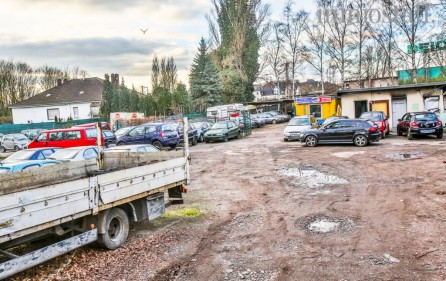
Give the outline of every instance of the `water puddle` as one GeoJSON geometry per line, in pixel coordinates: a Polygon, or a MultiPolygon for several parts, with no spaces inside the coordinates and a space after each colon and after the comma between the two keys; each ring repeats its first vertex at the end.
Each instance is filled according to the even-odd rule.
{"type": "Polygon", "coordinates": [[[391,153],[384,155],[388,158],[395,160],[400,160],[413,159],[420,158],[426,154],[419,152],[401,152],[399,153],[391,153]]]}
{"type": "Polygon", "coordinates": [[[324,215],[317,215],[309,216],[298,219],[295,224],[297,227],[311,233],[322,234],[337,232],[346,232],[351,230],[354,228],[355,224],[353,220],[349,218],[336,218],[324,215]]]}
{"type": "Polygon", "coordinates": [[[349,182],[346,180],[336,176],[330,175],[320,172],[315,169],[308,167],[302,167],[300,168],[296,168],[282,169],[277,171],[278,174],[284,176],[291,178],[290,184],[293,185],[302,186],[308,188],[318,188],[323,187],[327,185],[333,185],[346,184],[349,182]]]}

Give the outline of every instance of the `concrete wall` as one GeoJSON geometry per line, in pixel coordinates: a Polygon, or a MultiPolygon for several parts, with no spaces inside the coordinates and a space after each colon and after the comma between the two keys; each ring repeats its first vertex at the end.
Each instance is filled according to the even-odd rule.
{"type": "Polygon", "coordinates": [[[81,104],[76,104],[52,106],[41,107],[25,108],[12,108],[13,122],[15,124],[19,124],[36,123],[53,121],[55,120],[48,120],[47,109],[54,109],[58,108],[59,110],[60,117],[65,121],[71,116],[73,119],[86,119],[90,118],[90,103],[85,103],[81,104]],[[78,107],[79,117],[75,118],[73,110],[74,107],[78,107]]]}
{"type": "MultiPolygon", "coordinates": [[[[424,99],[423,95],[419,92],[414,90],[406,90],[403,95],[401,91],[397,93],[388,91],[384,91],[377,93],[363,93],[345,94],[341,96],[342,115],[350,116],[348,118],[355,118],[355,109],[354,102],[368,100],[368,109],[370,110],[369,102],[374,101],[387,100],[389,103],[389,122],[391,129],[393,124],[392,103],[392,93],[397,97],[406,97],[407,105],[407,112],[416,111],[421,111],[425,110],[424,105],[424,99]]],[[[443,104],[443,96],[440,96],[440,109],[442,113],[445,112],[443,104]]]]}

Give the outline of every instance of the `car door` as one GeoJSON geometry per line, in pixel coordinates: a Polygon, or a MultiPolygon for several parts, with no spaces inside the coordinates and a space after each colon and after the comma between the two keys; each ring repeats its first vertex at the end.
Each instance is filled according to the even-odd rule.
{"type": "Polygon", "coordinates": [[[336,139],[339,128],[340,130],[340,126],[341,126],[339,121],[336,121],[329,124],[321,129],[319,135],[318,133],[318,138],[320,142],[330,142],[336,139]]]}
{"type": "Polygon", "coordinates": [[[411,117],[412,116],[408,113],[404,115],[401,122],[401,132],[406,133],[408,130],[410,126],[411,117]]]}
{"type": "Polygon", "coordinates": [[[335,138],[335,140],[345,141],[346,142],[350,142],[352,141],[355,134],[357,128],[356,127],[355,122],[353,122],[349,120],[340,120],[340,127],[337,131],[337,135],[335,138]]]}
{"type": "Polygon", "coordinates": [[[146,128],[145,126],[144,136],[141,142],[138,143],[145,144],[152,144],[152,143],[156,138],[158,136],[157,127],[155,126],[147,126],[146,128]]]}
{"type": "Polygon", "coordinates": [[[13,135],[6,135],[3,140],[3,143],[2,144],[4,148],[8,150],[12,150],[14,147],[14,140],[12,136],[13,135]]]}
{"type": "Polygon", "coordinates": [[[141,144],[145,142],[145,138],[146,128],[145,126],[140,126],[136,127],[132,130],[129,132],[129,136],[126,141],[127,144],[141,144]]]}
{"type": "Polygon", "coordinates": [[[229,138],[232,138],[236,136],[237,130],[237,125],[234,125],[236,124],[232,122],[228,122],[228,134],[229,138]]]}

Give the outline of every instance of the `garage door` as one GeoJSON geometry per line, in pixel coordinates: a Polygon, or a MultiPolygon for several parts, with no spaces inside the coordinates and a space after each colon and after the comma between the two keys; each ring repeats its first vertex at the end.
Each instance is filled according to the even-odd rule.
{"type": "Polygon", "coordinates": [[[387,117],[388,115],[389,117],[388,107],[388,103],[387,101],[384,101],[380,102],[373,102],[371,105],[371,111],[381,111],[385,113],[387,117]]]}

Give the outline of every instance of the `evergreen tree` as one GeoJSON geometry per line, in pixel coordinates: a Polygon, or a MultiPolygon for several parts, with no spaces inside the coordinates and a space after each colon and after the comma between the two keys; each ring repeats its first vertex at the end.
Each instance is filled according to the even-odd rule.
{"type": "Polygon", "coordinates": [[[110,78],[108,74],[105,74],[105,79],[103,83],[102,104],[101,102],[100,112],[101,116],[105,116],[107,117],[110,115],[111,111],[111,105],[113,94],[113,86],[110,81],[110,78]]]}
{"type": "Polygon", "coordinates": [[[129,105],[130,111],[134,112],[138,112],[139,111],[139,107],[140,99],[138,94],[134,87],[130,94],[129,105]]]}
{"type": "Polygon", "coordinates": [[[184,83],[180,82],[181,83],[178,83],[174,93],[173,92],[172,99],[172,107],[174,111],[174,114],[188,113],[190,112],[191,104],[189,94],[184,83]]]}
{"type": "Polygon", "coordinates": [[[122,80],[119,92],[119,105],[120,111],[125,112],[129,112],[130,110],[130,94],[129,90],[125,85],[124,78],[122,78],[122,80]]]}
{"type": "Polygon", "coordinates": [[[218,72],[208,53],[208,47],[207,47],[204,39],[202,38],[199,45],[198,52],[194,59],[189,79],[190,79],[190,83],[192,99],[196,110],[205,111],[208,106],[216,105],[222,102],[221,99],[222,84],[220,80],[218,72]]]}

